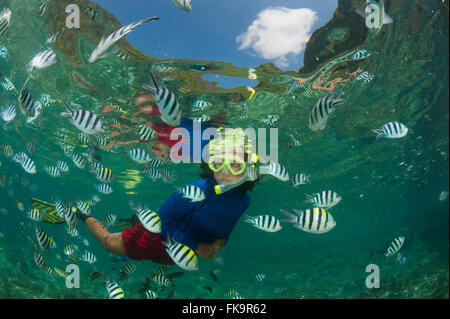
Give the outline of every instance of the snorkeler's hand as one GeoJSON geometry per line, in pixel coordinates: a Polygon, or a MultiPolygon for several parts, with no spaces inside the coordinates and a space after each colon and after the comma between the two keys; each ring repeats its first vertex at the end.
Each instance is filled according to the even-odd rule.
{"type": "Polygon", "coordinates": [[[195,251],[195,253],[199,256],[203,258],[215,258],[215,253],[213,247],[213,245],[205,243],[199,243],[197,248],[195,251]]]}
{"type": "Polygon", "coordinates": [[[214,254],[214,259],[216,256],[216,255],[224,244],[225,244],[226,240],[227,239],[218,239],[212,243],[212,246],[214,254]]]}
{"type": "Polygon", "coordinates": [[[153,151],[154,155],[160,159],[162,161],[166,162],[169,155],[169,147],[166,145],[161,143],[153,147],[153,151]]]}

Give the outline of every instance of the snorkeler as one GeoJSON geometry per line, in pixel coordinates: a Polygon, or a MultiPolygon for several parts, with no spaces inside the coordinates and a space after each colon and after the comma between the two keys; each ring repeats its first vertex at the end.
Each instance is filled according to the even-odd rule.
{"type": "Polygon", "coordinates": [[[203,179],[196,181],[191,184],[200,188],[205,195],[205,200],[198,202],[193,202],[183,197],[181,193],[172,194],[157,212],[162,224],[161,233],[153,233],[144,228],[143,223],[138,223],[120,233],[110,233],[104,225],[92,216],[87,216],[77,209],[77,216],[82,220],[93,235],[107,251],[120,256],[126,256],[135,260],[148,259],[161,264],[174,264],[163,243],[170,237],[194,250],[197,255],[203,258],[215,258],[222,247],[228,240],[232,231],[239,219],[249,206],[250,200],[247,191],[253,189],[257,179],[254,165],[257,161],[257,155],[248,150],[248,140],[244,142],[246,137],[241,129],[235,129],[210,141],[207,146],[207,157],[200,166],[203,171],[200,175],[203,179]]]}

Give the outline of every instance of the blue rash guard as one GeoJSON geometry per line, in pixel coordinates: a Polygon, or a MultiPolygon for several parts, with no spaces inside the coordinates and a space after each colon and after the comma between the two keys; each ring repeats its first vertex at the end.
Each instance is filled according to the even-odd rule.
{"type": "Polygon", "coordinates": [[[204,243],[212,244],[215,240],[225,238],[227,242],[231,232],[241,216],[249,206],[250,202],[250,197],[246,194],[239,193],[234,189],[219,195],[215,194],[214,187],[217,183],[214,178],[207,178],[189,184],[200,187],[203,191],[205,195],[205,200],[198,202],[193,202],[189,199],[183,198],[183,193],[176,193],[170,196],[157,212],[162,222],[162,230],[161,235],[168,239],[168,234],[177,241],[196,251],[199,242],[204,243]]]}

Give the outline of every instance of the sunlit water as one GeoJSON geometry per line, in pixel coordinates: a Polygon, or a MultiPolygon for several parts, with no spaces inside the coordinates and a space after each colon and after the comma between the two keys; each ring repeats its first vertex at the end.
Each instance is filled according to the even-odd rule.
{"type": "MultiPolygon", "coordinates": [[[[98,260],[93,266],[77,260],[81,273],[81,289],[68,289],[63,278],[49,276],[35,265],[32,252],[36,240],[33,222],[25,217],[32,197],[48,201],[56,199],[87,199],[96,194],[102,199],[92,210],[100,220],[109,213],[125,219],[133,213],[127,204],[129,199],[143,202],[156,211],[174,190],[174,185],[180,186],[198,179],[198,163],[166,166],[177,179],[173,184],[153,182],[140,171],[143,166],[133,162],[123,152],[137,145],[152,150],[148,144],[115,145],[109,152],[100,149],[102,164],[114,170],[113,196],[97,193],[93,185],[98,183],[91,172],[76,168],[63,151],[64,145],[74,146],[77,153],[85,153],[87,149],[76,140],[77,129],[58,113],[65,111],[59,100],[70,101],[99,114],[104,105],[119,105],[124,112],[106,112],[101,118],[110,125],[115,119],[130,129],[121,129],[116,141],[135,140],[135,127],[129,119],[139,110],[132,99],[151,70],[176,94],[183,106],[183,117],[214,115],[222,111],[234,127],[272,127],[261,122],[271,114],[280,115],[273,127],[278,128],[278,159],[290,172],[311,174],[311,184],[295,187],[266,175],[250,194],[252,201],[246,215],[270,214],[281,218],[280,209],[307,208],[304,195],[331,189],[341,195],[344,200],[330,210],[338,224],[331,232],[320,235],[306,233],[286,223],[278,233],[266,233],[240,221],[220,254],[221,260],[200,260],[200,270],[175,279],[175,288],[159,291],[161,298],[224,298],[232,288],[245,298],[448,298],[448,198],[439,200],[440,193],[448,190],[448,100],[448,5],[430,0],[420,8],[413,9],[412,1],[395,1],[395,9],[390,13],[396,23],[384,27],[380,33],[370,33],[360,49],[369,51],[371,56],[354,65],[374,76],[371,81],[352,79],[337,86],[345,96],[345,103],[339,106],[323,131],[313,132],[307,126],[311,109],[327,92],[310,88],[314,79],[299,87],[292,77],[303,78],[313,75],[254,66],[260,82],[253,87],[257,93],[249,100],[250,94],[245,85],[229,89],[218,87],[201,79],[203,74],[234,75],[248,81],[248,68],[234,66],[230,63],[215,64],[211,70],[192,68],[193,64],[208,65],[208,61],[159,60],[135,52],[130,61],[111,55],[91,65],[86,61],[104,32],[108,34],[120,26],[103,10],[101,25],[83,13],[82,22],[90,26],[78,35],[68,29],[53,46],[58,58],[57,64],[45,69],[33,71],[27,87],[36,99],[45,92],[52,100],[34,124],[28,124],[19,110],[16,118],[0,130],[0,145],[11,145],[15,153],[26,151],[25,142],[31,139],[36,145],[36,152],[30,155],[37,165],[37,174],[31,176],[4,154],[0,154],[0,174],[5,174],[8,185],[0,190],[0,298],[109,298],[102,280],[88,281],[89,274],[97,270],[114,280],[124,263],[113,264],[109,256],[80,223],[78,238],[70,238],[63,225],[41,224],[54,239],[59,248],[43,253],[48,266],[64,269],[68,263],[55,258],[71,242],[95,254],[98,260]],[[392,121],[403,122],[410,130],[405,138],[376,140],[372,130],[392,121]],[[407,236],[407,244],[400,253],[407,259],[405,263],[381,255],[394,237],[407,236]],[[380,289],[366,289],[366,267],[371,263],[380,267],[380,289]],[[42,168],[46,165],[54,165],[59,158],[69,163],[70,171],[61,177],[51,178],[42,168]],[[191,106],[197,98],[211,102],[211,106],[201,111],[191,106]],[[412,10],[418,10],[419,20],[411,22],[412,10]],[[67,140],[61,141],[61,129],[67,130],[67,140]],[[301,143],[291,148],[291,135],[301,143]],[[214,282],[208,271],[215,271],[219,280],[214,282]],[[265,279],[259,283],[254,276],[265,273],[265,279]],[[17,209],[17,200],[23,203],[25,211],[17,209]],[[84,247],[81,238],[86,238],[90,245],[84,247]],[[23,273],[18,269],[17,262],[23,263],[23,273]]],[[[44,49],[46,40],[63,26],[65,1],[52,1],[47,23],[39,15],[37,1],[0,1],[0,7],[7,6],[13,11],[8,33],[0,38],[0,44],[7,49],[8,55],[0,59],[1,80],[10,79],[19,92],[28,74],[25,68],[33,56],[44,49]]],[[[159,266],[148,261],[130,261],[138,267],[130,282],[120,282],[127,298],[143,297],[136,292],[150,272],[154,272],[159,266]]],[[[1,105],[18,104],[16,91],[0,87],[1,105]]],[[[158,121],[158,117],[141,115],[147,120],[158,121]]],[[[182,271],[176,266],[171,266],[168,273],[182,271]]]]}

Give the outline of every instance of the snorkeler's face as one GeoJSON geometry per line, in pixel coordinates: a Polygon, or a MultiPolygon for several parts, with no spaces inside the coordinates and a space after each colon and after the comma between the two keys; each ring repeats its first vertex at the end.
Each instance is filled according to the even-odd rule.
{"type": "Polygon", "coordinates": [[[214,177],[215,179],[219,184],[225,182],[232,182],[237,180],[241,178],[245,173],[245,172],[239,175],[235,175],[231,174],[227,167],[225,168],[219,172],[214,172],[214,177]]]}

